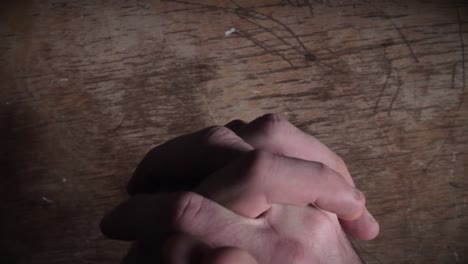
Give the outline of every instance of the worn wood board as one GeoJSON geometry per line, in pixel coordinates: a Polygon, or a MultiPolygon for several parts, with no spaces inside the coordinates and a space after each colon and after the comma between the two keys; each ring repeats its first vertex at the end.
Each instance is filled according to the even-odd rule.
{"type": "Polygon", "coordinates": [[[268,111],[283,114],[299,127],[319,138],[345,159],[357,183],[368,197],[368,206],[381,223],[381,235],[374,241],[357,243],[366,263],[468,263],[468,218],[467,139],[468,117],[466,86],[468,27],[468,4],[463,1],[220,1],[111,1],[3,1],[0,5],[0,142],[2,175],[0,179],[1,236],[1,263],[117,263],[121,258],[129,244],[105,239],[99,232],[98,223],[104,212],[126,196],[124,189],[132,170],[148,149],[172,137],[214,124],[222,124],[234,118],[249,120],[268,111]],[[239,31],[226,37],[225,31],[234,27],[239,31]]]}

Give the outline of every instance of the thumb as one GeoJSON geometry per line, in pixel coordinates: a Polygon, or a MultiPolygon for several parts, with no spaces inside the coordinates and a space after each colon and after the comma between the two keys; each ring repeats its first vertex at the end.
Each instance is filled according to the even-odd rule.
{"type": "Polygon", "coordinates": [[[216,234],[218,237],[225,232],[227,226],[236,226],[248,229],[250,225],[238,225],[246,220],[246,219],[232,212],[218,204],[198,194],[191,192],[181,192],[183,193],[160,194],[141,194],[133,196],[115,208],[103,218],[100,225],[102,232],[110,238],[121,240],[132,240],[165,241],[172,233],[181,232],[196,237],[202,240],[209,239],[209,234],[216,234]]]}

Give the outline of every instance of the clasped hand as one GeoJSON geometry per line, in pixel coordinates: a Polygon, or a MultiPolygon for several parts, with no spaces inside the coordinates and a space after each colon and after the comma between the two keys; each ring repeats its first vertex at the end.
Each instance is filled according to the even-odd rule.
{"type": "Polygon", "coordinates": [[[139,165],[128,185],[129,198],[106,215],[101,224],[102,233],[113,239],[137,241],[127,258],[128,262],[185,264],[199,263],[222,264],[239,263],[248,264],[323,263],[360,263],[345,234],[364,240],[372,239],[378,234],[379,225],[365,207],[365,197],[355,186],[343,160],[318,140],[300,130],[279,115],[269,114],[247,123],[236,119],[224,126],[215,126],[173,139],[151,150],[139,165]]]}

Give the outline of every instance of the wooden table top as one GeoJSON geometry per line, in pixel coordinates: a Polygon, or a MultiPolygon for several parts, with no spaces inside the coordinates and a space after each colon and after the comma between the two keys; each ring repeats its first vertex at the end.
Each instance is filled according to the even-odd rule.
{"type": "Polygon", "coordinates": [[[461,1],[329,1],[325,0],[199,1],[112,1],[46,0],[42,1],[5,1],[0,4],[0,151],[1,155],[0,202],[0,263],[118,263],[129,244],[105,239],[99,232],[98,223],[105,211],[125,197],[125,185],[135,166],[149,148],[172,137],[214,124],[223,124],[234,118],[249,120],[268,112],[280,113],[302,129],[316,136],[344,158],[359,187],[367,194],[369,208],[381,223],[381,234],[375,241],[357,243],[366,263],[468,263],[468,106],[466,68],[468,64],[468,3],[461,1]],[[226,36],[225,32],[232,28],[234,33],[226,36]]]}

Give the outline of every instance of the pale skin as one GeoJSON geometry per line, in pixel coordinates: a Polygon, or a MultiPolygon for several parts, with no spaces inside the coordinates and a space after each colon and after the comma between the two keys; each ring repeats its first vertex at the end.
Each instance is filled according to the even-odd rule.
{"type": "Polygon", "coordinates": [[[379,231],[379,225],[365,207],[365,197],[355,186],[344,161],[314,137],[303,132],[280,116],[269,114],[248,123],[238,120],[233,121],[224,126],[215,126],[171,140],[151,150],[137,168],[128,186],[128,191],[132,196],[109,213],[103,220],[101,226],[104,234],[115,239],[138,241],[134,260],[138,263],[153,263],[188,264],[203,263],[207,264],[254,263],[361,263],[344,233],[358,239],[369,240],[375,238],[379,231]]]}

